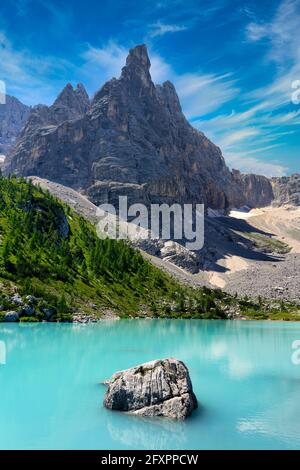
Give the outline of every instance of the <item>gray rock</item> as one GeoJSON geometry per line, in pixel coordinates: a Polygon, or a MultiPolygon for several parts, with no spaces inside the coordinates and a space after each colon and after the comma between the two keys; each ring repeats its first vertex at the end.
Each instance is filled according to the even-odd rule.
{"type": "Polygon", "coordinates": [[[12,311],[8,311],[10,312],[5,313],[4,320],[5,318],[5,322],[15,322],[19,321],[19,316],[18,312],[12,311]]]}
{"type": "Polygon", "coordinates": [[[24,305],[24,303],[21,296],[17,293],[13,295],[10,299],[11,302],[17,305],[24,305]]]}
{"type": "Polygon", "coordinates": [[[193,410],[197,408],[197,400],[193,392],[192,385],[187,367],[180,361],[173,359],[166,359],[151,362],[114,374],[110,380],[106,382],[108,388],[104,400],[105,407],[109,409],[127,412],[137,415],[144,416],[159,416],[182,420],[190,416],[193,410]]]}
{"type": "Polygon", "coordinates": [[[41,307],[41,309],[40,309],[44,314],[45,315],[47,320],[49,321],[57,312],[55,308],[53,307],[41,307]]]}
{"type": "Polygon", "coordinates": [[[37,298],[35,296],[31,295],[27,295],[26,298],[26,300],[28,303],[33,305],[36,304],[37,300],[37,298]]]}
{"type": "Polygon", "coordinates": [[[24,306],[22,309],[22,315],[25,316],[31,316],[35,314],[35,310],[33,306],[29,304],[25,305],[24,306]]]}

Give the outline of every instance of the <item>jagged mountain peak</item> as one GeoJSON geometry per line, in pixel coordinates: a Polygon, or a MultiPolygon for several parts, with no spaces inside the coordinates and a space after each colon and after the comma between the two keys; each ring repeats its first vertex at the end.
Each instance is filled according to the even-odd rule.
{"type": "Polygon", "coordinates": [[[144,45],[138,45],[135,47],[129,50],[129,53],[126,60],[126,67],[137,66],[137,65],[144,68],[148,70],[150,69],[151,63],[148,54],[147,46],[143,44],[144,45]]]}
{"type": "MultiPolygon", "coordinates": [[[[174,85],[169,81],[155,87],[150,74],[150,59],[145,45],[140,45],[130,50],[120,78],[110,80],[97,92],[90,106],[83,86],[79,85],[74,89],[70,83],[66,86],[49,110],[42,109],[44,117],[40,126],[26,129],[6,161],[6,173],[15,173],[26,176],[35,175],[84,191],[94,203],[110,202],[115,203],[120,195],[127,195],[130,202],[203,203],[208,207],[220,209],[247,204],[244,188],[246,183],[233,176],[226,164],[220,150],[201,133],[192,127],[183,114],[174,85]]],[[[268,203],[268,189],[263,191],[259,205],[268,203]]]]}
{"type": "Polygon", "coordinates": [[[150,71],[151,63],[148,54],[146,45],[140,45],[130,50],[126,60],[126,65],[122,68],[121,80],[126,83],[131,94],[141,96],[148,94],[153,97],[155,87],[153,83],[151,78],[150,71]]]}

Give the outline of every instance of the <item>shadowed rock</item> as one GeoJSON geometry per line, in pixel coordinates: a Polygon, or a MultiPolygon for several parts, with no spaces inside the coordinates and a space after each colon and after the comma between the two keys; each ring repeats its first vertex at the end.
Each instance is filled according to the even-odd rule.
{"type": "Polygon", "coordinates": [[[132,414],[151,417],[156,416],[167,417],[172,419],[185,420],[197,407],[197,400],[193,392],[192,385],[187,367],[180,361],[173,359],[166,359],[151,362],[126,370],[114,374],[110,380],[106,382],[108,388],[104,400],[104,404],[106,408],[119,411],[128,412],[132,414]]]}

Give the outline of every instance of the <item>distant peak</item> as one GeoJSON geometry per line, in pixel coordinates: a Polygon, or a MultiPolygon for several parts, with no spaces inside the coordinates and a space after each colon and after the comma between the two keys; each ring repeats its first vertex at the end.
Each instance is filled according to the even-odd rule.
{"type": "Polygon", "coordinates": [[[67,83],[67,84],[62,90],[59,94],[54,103],[54,105],[61,104],[59,103],[63,102],[71,96],[74,95],[74,91],[73,86],[69,83],[67,83]]]}
{"type": "Polygon", "coordinates": [[[78,105],[77,104],[78,99],[81,104],[87,105],[89,98],[87,93],[84,87],[81,83],[76,86],[75,90],[71,83],[67,83],[67,84],[60,93],[56,99],[53,105],[54,107],[59,106],[66,106],[71,108],[78,105]]]}

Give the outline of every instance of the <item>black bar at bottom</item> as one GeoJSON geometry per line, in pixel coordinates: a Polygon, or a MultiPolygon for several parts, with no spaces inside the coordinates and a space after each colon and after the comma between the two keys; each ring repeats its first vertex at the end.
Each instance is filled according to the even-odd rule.
{"type": "Polygon", "coordinates": [[[100,467],[104,468],[110,466],[114,466],[118,465],[127,468],[136,468],[147,465],[186,465],[190,466],[218,464],[222,466],[227,463],[235,463],[239,465],[264,464],[269,464],[273,462],[277,465],[281,463],[285,466],[289,463],[299,462],[299,453],[295,451],[189,451],[120,451],[100,450],[98,451],[0,451],[0,462],[2,469],[5,462],[10,465],[14,462],[20,464],[35,463],[42,464],[65,463],[67,466],[73,463],[76,465],[80,464],[87,466],[100,467]]]}

